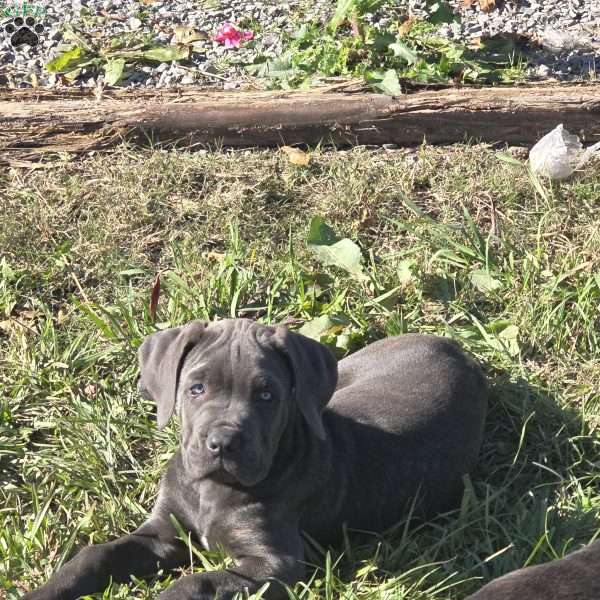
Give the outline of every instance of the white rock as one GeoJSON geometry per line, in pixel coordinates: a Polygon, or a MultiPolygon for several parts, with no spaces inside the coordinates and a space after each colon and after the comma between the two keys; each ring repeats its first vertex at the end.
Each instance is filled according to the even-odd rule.
{"type": "Polygon", "coordinates": [[[142,21],[139,19],[135,17],[131,17],[128,21],[128,25],[130,30],[134,31],[140,29],[142,25],[142,21]]]}

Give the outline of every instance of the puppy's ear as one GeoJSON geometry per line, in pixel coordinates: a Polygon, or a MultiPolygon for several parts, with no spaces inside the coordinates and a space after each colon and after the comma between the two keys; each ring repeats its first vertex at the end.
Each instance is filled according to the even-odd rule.
{"type": "Polygon", "coordinates": [[[165,427],[172,415],[176,402],[180,372],[187,354],[201,339],[205,333],[209,323],[204,321],[193,321],[183,327],[173,328],[157,332],[145,338],[138,352],[138,358],[140,369],[140,379],[138,385],[138,390],[143,397],[154,401],[157,406],[157,422],[159,431],[165,427]]]}
{"type": "Polygon", "coordinates": [[[324,440],[326,436],[321,413],[335,391],[337,380],[337,360],[331,351],[323,344],[301,335],[290,331],[284,327],[276,327],[273,339],[275,346],[286,358],[291,368],[293,376],[293,385],[295,400],[301,413],[308,424],[318,438],[324,440]]]}

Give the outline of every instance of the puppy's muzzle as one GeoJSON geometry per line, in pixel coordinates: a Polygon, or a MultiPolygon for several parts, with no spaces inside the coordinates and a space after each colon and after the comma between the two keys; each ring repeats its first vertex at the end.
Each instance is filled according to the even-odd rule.
{"type": "Polygon", "coordinates": [[[206,447],[210,454],[216,457],[227,458],[234,458],[239,455],[243,447],[243,440],[241,431],[235,427],[224,425],[225,426],[214,427],[206,438],[206,447]]]}

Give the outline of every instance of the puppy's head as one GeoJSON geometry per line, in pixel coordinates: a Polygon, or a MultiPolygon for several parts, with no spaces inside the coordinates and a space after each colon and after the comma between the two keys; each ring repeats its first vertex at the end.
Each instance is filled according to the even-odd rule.
{"type": "Polygon", "coordinates": [[[282,437],[291,421],[300,418],[307,422],[309,434],[324,440],[325,436],[321,413],[334,391],[337,380],[337,362],[326,346],[281,327],[264,326],[244,318],[214,322],[194,321],[185,326],[158,332],[145,339],[138,353],[141,373],[139,387],[142,394],[156,401],[159,429],[164,428],[176,408],[181,417],[182,431],[182,454],[185,467],[196,477],[214,477],[224,481],[236,481],[245,486],[255,485],[268,475],[282,437]]]}

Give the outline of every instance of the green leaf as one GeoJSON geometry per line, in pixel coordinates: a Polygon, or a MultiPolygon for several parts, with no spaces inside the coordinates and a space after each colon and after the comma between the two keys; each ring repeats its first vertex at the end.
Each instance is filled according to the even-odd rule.
{"type": "Polygon", "coordinates": [[[397,41],[396,36],[386,32],[378,32],[372,39],[371,43],[377,51],[383,52],[393,43],[397,41]]]}
{"type": "Polygon", "coordinates": [[[159,47],[153,48],[143,51],[143,59],[151,61],[164,62],[184,60],[189,58],[190,48],[183,46],[166,46],[164,47],[159,47]]]}
{"type": "Polygon", "coordinates": [[[271,78],[285,77],[295,73],[295,69],[291,69],[290,61],[283,57],[279,58],[269,59],[264,61],[246,66],[245,69],[250,73],[258,77],[271,78]]]}
{"type": "Polygon", "coordinates": [[[520,332],[518,327],[515,325],[509,325],[497,336],[498,344],[505,351],[513,358],[519,355],[520,351],[520,347],[518,341],[518,337],[520,332]]]}
{"type": "Polygon", "coordinates": [[[403,43],[399,41],[396,42],[391,44],[390,43],[389,47],[393,52],[395,57],[401,58],[411,65],[417,62],[418,56],[416,52],[403,43]]]}
{"type": "Polygon", "coordinates": [[[402,91],[398,77],[397,72],[391,68],[390,70],[386,71],[384,77],[379,83],[375,84],[375,87],[380,90],[384,93],[388,95],[394,96],[401,95],[402,91]]]}
{"type": "Polygon", "coordinates": [[[496,153],[496,159],[502,162],[504,162],[514,166],[523,167],[525,166],[523,162],[512,156],[508,154],[502,153],[496,153]]]}
{"type": "Polygon", "coordinates": [[[501,282],[493,278],[488,271],[480,269],[475,269],[470,274],[470,281],[479,291],[484,292],[492,291],[502,286],[501,282]]]}
{"type": "Polygon", "coordinates": [[[68,71],[67,71],[63,74],[64,78],[71,82],[75,80],[81,73],[83,69],[81,68],[83,67],[78,67],[72,70],[68,71]]]}
{"type": "Polygon", "coordinates": [[[125,60],[122,58],[117,58],[115,59],[109,59],[106,63],[104,67],[105,75],[104,79],[106,84],[112,86],[117,84],[122,78],[125,65],[125,60]]]}
{"type": "Polygon", "coordinates": [[[73,47],[75,48],[62,52],[46,64],[46,69],[51,72],[63,72],[72,70],[85,56],[85,50],[78,46],[73,47]]]}
{"type": "Polygon", "coordinates": [[[349,318],[342,314],[335,315],[324,315],[306,323],[298,330],[299,333],[307,337],[309,337],[317,341],[321,341],[324,336],[337,334],[341,332],[346,325],[350,324],[349,318]]]}
{"type": "Polygon", "coordinates": [[[459,20],[458,17],[454,12],[450,4],[441,0],[440,2],[429,2],[430,15],[428,20],[433,24],[438,25],[436,24],[450,23],[459,20]]]}
{"type": "Polygon", "coordinates": [[[362,255],[360,249],[354,242],[347,238],[342,239],[338,239],[334,232],[325,222],[321,217],[315,217],[311,220],[307,243],[308,247],[315,255],[318,260],[326,265],[332,265],[340,268],[360,279],[368,279],[363,271],[362,260],[362,255]]]}
{"type": "Polygon", "coordinates": [[[340,240],[339,239],[332,228],[328,225],[327,225],[322,217],[315,217],[311,220],[307,242],[310,244],[333,244],[340,240]]]}
{"type": "Polygon", "coordinates": [[[190,50],[190,46],[158,46],[144,50],[126,51],[115,52],[112,56],[115,58],[121,58],[137,60],[144,60],[154,62],[167,62],[183,60],[189,58],[190,50]]]}
{"type": "Polygon", "coordinates": [[[335,12],[329,23],[329,28],[335,32],[341,24],[348,16],[351,11],[355,9],[357,4],[357,0],[338,0],[335,12]]]}

